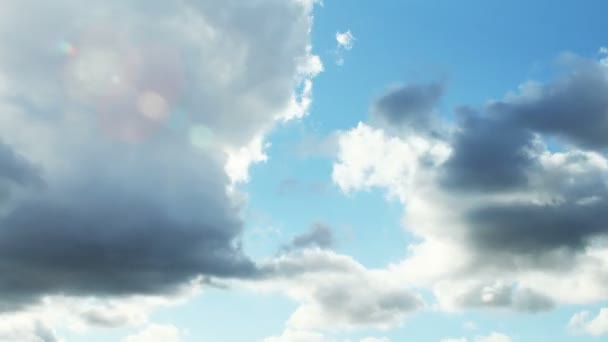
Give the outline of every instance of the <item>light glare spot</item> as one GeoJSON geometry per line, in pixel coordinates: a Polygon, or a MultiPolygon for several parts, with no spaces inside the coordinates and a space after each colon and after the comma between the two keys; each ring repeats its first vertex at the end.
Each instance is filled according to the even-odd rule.
{"type": "Polygon", "coordinates": [[[137,104],[137,108],[141,114],[148,118],[156,121],[160,121],[166,117],[168,110],[168,104],[165,98],[159,94],[155,92],[151,91],[146,91],[139,96],[137,104]]]}

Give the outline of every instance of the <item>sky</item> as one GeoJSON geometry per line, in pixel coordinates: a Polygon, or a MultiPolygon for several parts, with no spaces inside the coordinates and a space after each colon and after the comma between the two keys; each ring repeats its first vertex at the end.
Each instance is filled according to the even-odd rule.
{"type": "Polygon", "coordinates": [[[608,47],[605,1],[485,1],[190,0],[76,1],[3,0],[0,9],[0,342],[408,342],[537,342],[602,341],[608,337],[608,47]]]}

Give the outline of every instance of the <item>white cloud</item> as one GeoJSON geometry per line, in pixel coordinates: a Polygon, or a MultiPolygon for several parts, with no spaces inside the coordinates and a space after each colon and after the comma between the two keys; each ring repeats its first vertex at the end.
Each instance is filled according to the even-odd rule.
{"type": "Polygon", "coordinates": [[[182,341],[181,334],[180,330],[176,327],[172,325],[167,325],[151,324],[143,330],[136,334],[127,336],[123,340],[123,342],[178,342],[182,341]]]}
{"type": "Polygon", "coordinates": [[[571,318],[568,324],[568,328],[571,332],[579,334],[585,334],[595,336],[603,336],[608,335],[608,308],[602,308],[594,318],[590,311],[584,311],[574,314],[571,318]]]}
{"type": "Polygon", "coordinates": [[[34,342],[41,342],[34,337],[38,335],[47,337],[41,340],[45,342],[56,342],[63,341],[56,335],[54,330],[60,328],[80,336],[86,336],[97,328],[111,328],[140,327],[149,323],[149,315],[157,310],[182,304],[200,293],[200,286],[194,285],[190,287],[185,287],[173,296],[132,296],[117,298],[97,298],[93,297],[79,298],[59,296],[50,296],[43,299],[41,303],[16,312],[7,312],[0,314],[0,341],[15,342],[19,341],[34,342]],[[16,336],[12,340],[8,336],[16,336]],[[55,336],[53,340],[49,336],[55,336]]]}
{"type": "Polygon", "coordinates": [[[400,325],[407,316],[423,306],[423,300],[412,291],[398,274],[384,269],[367,269],[349,256],[338,254],[332,251],[317,249],[309,249],[298,252],[283,255],[262,265],[264,272],[268,274],[268,280],[245,285],[258,290],[284,292],[301,304],[286,323],[287,330],[302,331],[347,331],[364,327],[382,329],[386,329],[400,325]]]}
{"type": "Polygon", "coordinates": [[[394,196],[405,203],[411,191],[411,185],[426,175],[419,173],[420,163],[424,160],[434,165],[442,163],[450,154],[450,149],[445,143],[426,139],[422,137],[414,136],[403,139],[386,135],[383,130],[374,128],[360,122],[355,129],[338,134],[338,144],[339,150],[332,174],[333,181],[346,193],[353,191],[370,189],[376,187],[386,188],[390,196],[394,196]]]}
{"type": "Polygon", "coordinates": [[[262,135],[255,138],[246,146],[241,147],[237,149],[229,148],[226,150],[228,157],[225,168],[225,169],[233,184],[248,182],[249,180],[249,165],[256,163],[265,162],[269,159],[264,150],[271,145],[268,143],[264,143],[262,135]]]}
{"type": "Polygon", "coordinates": [[[354,37],[350,30],[348,30],[344,32],[340,32],[336,33],[336,39],[338,46],[342,48],[347,50],[351,50],[353,47],[355,38],[354,37]]]}
{"type": "Polygon", "coordinates": [[[337,32],[335,37],[337,44],[336,50],[335,52],[337,57],[336,62],[340,66],[344,64],[344,56],[343,56],[346,51],[351,51],[354,46],[354,42],[356,39],[350,30],[342,32],[337,32]]]}
{"type": "MultiPolygon", "coordinates": [[[[504,204],[522,202],[529,203],[556,203],[582,189],[592,189],[607,181],[607,158],[593,151],[574,148],[562,151],[551,151],[537,139],[529,152],[538,167],[529,175],[530,183],[527,188],[515,192],[494,194],[455,192],[448,191],[440,184],[441,166],[451,155],[453,148],[445,137],[451,135],[450,130],[439,133],[437,138],[413,134],[405,136],[391,134],[367,124],[360,123],[352,129],[338,134],[338,150],[332,173],[333,182],[345,193],[376,188],[384,189],[389,197],[399,199],[404,205],[403,227],[419,240],[408,247],[408,256],[392,268],[400,270],[402,278],[422,287],[432,288],[441,309],[451,311],[474,307],[505,308],[530,312],[549,310],[557,303],[582,304],[605,299],[608,287],[603,279],[607,276],[608,250],[602,243],[592,244],[573,256],[567,250],[557,249],[531,261],[525,254],[513,253],[504,258],[496,254],[486,255],[471,246],[471,241],[467,241],[470,230],[465,214],[478,207],[489,203],[504,204]]],[[[601,198],[582,196],[576,202],[581,206],[593,204],[601,198]]]]}
{"type": "Polygon", "coordinates": [[[62,341],[57,335],[53,328],[48,325],[43,321],[33,320],[24,315],[14,315],[10,316],[0,315],[0,341],[5,342],[58,342],[62,341]]]}

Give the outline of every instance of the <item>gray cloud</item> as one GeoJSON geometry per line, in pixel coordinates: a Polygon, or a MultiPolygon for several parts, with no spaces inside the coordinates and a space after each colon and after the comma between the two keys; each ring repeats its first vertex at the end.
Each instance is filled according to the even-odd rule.
{"type": "Polygon", "coordinates": [[[510,285],[496,283],[496,284],[474,287],[463,294],[457,299],[457,305],[462,307],[485,308],[511,308],[518,311],[530,313],[537,313],[550,310],[554,308],[555,304],[551,299],[541,294],[525,288],[520,288],[510,285]]]}
{"type": "MultiPolygon", "coordinates": [[[[92,179],[78,179],[79,182],[61,187],[56,192],[51,189],[21,203],[0,221],[0,268],[5,276],[0,279],[0,292],[4,294],[3,298],[23,298],[24,302],[42,294],[64,293],[75,294],[118,295],[167,292],[201,274],[220,276],[246,276],[253,271],[253,264],[242,255],[237,240],[242,226],[222,186],[228,183],[218,169],[213,172],[209,167],[213,161],[207,160],[208,168],[204,176],[197,175],[192,167],[183,161],[164,155],[151,165],[145,157],[131,159],[127,167],[115,166],[92,179]],[[148,174],[131,180],[129,170],[149,169],[148,174]],[[183,182],[172,184],[161,181],[167,175],[180,178],[183,182]],[[161,161],[168,164],[163,167],[161,161]]],[[[102,159],[122,164],[120,153],[113,157],[102,159]]],[[[95,174],[93,163],[89,172],[95,174]]]]}
{"type": "Polygon", "coordinates": [[[423,300],[399,279],[399,274],[384,270],[368,269],[348,256],[337,254],[330,250],[310,249],[295,253],[285,254],[262,265],[263,272],[274,286],[286,286],[290,293],[302,302],[300,307],[290,319],[294,326],[303,329],[321,329],[334,330],[366,327],[385,328],[396,326],[402,322],[407,315],[424,306],[423,300]]]}
{"type": "Polygon", "coordinates": [[[498,118],[480,116],[473,111],[463,109],[464,120],[460,130],[453,139],[453,154],[443,167],[442,183],[449,188],[470,191],[496,191],[525,186],[527,182],[527,173],[534,164],[534,159],[525,151],[532,147],[532,133],[512,126],[507,122],[498,118]]]}
{"type": "Polygon", "coordinates": [[[342,321],[355,326],[370,326],[386,324],[397,319],[405,313],[414,311],[422,306],[420,299],[404,289],[390,289],[377,291],[378,293],[365,296],[357,290],[353,290],[349,287],[358,285],[349,282],[348,286],[340,286],[340,284],[333,286],[321,287],[315,293],[315,297],[322,309],[328,317],[332,317],[338,321],[342,321]]]}
{"type": "Polygon", "coordinates": [[[36,185],[40,185],[42,181],[40,170],[25,158],[14,151],[11,146],[4,143],[0,140],[0,182],[3,180],[22,186],[36,185]]]}
{"type": "Polygon", "coordinates": [[[605,198],[585,205],[569,202],[564,203],[539,205],[527,203],[511,204],[488,206],[477,208],[468,215],[468,221],[471,225],[471,237],[474,243],[490,251],[507,251],[511,253],[538,253],[550,251],[559,248],[567,248],[575,250],[580,250],[586,247],[592,238],[600,234],[608,233],[608,203],[605,198]]]}
{"type": "Polygon", "coordinates": [[[608,78],[604,67],[592,61],[578,61],[571,72],[547,84],[532,84],[524,87],[520,93],[499,101],[495,101],[482,108],[481,113],[466,107],[459,109],[459,113],[464,119],[459,131],[453,138],[454,155],[445,165],[444,185],[465,190],[499,191],[527,186],[529,171],[536,167],[534,157],[529,153],[533,146],[534,133],[555,135],[586,148],[604,148],[608,142],[605,133],[608,129],[608,101],[604,95],[608,90],[608,78]]]}
{"type": "Polygon", "coordinates": [[[497,116],[504,116],[515,125],[543,133],[552,134],[587,148],[605,149],[608,145],[608,100],[605,95],[608,91],[608,78],[604,67],[595,62],[579,60],[573,64],[574,69],[566,75],[552,82],[541,85],[531,86],[513,99],[492,103],[487,110],[497,116]]]}
{"type": "Polygon", "coordinates": [[[37,320],[33,320],[29,321],[25,320],[11,320],[10,317],[7,321],[0,324],[0,341],[7,342],[20,342],[25,341],[48,342],[57,342],[62,341],[53,329],[44,322],[37,320]]]}
{"type": "Polygon", "coordinates": [[[45,295],[88,296],[112,296],[171,293],[199,277],[251,277],[256,265],[243,254],[240,244],[242,226],[239,203],[227,194],[226,149],[241,147],[268,128],[287,110],[302,73],[300,66],[309,58],[310,11],[303,2],[264,0],[249,5],[237,0],[166,1],[159,5],[140,0],[130,2],[112,1],[85,3],[69,0],[60,0],[49,3],[16,0],[5,3],[0,18],[0,77],[11,89],[0,89],[0,108],[2,115],[0,154],[0,179],[24,186],[40,181],[46,187],[22,187],[18,195],[10,197],[0,213],[0,310],[13,310],[34,303],[45,295]],[[201,131],[210,133],[201,141],[191,142],[191,130],[202,127],[201,131]],[[19,146],[18,154],[10,146],[19,146]]]}
{"type": "Polygon", "coordinates": [[[374,102],[372,106],[372,113],[374,118],[391,126],[424,132],[430,132],[435,129],[436,119],[433,112],[444,91],[444,84],[437,82],[425,84],[411,84],[398,87],[389,91],[374,102]]]}
{"type": "Polygon", "coordinates": [[[463,119],[459,128],[452,138],[453,154],[440,170],[440,184],[448,191],[462,191],[488,195],[520,194],[525,196],[517,200],[480,202],[464,212],[468,240],[481,254],[500,253],[502,257],[527,255],[537,257],[563,248],[571,252],[582,251],[595,238],[608,233],[606,209],[608,194],[606,171],[598,167],[593,159],[603,158],[581,151],[569,150],[561,155],[557,166],[550,166],[542,155],[546,149],[541,141],[543,134],[553,134],[586,148],[600,148],[604,142],[599,133],[605,123],[608,108],[603,94],[608,84],[605,67],[580,62],[567,75],[545,84],[527,85],[519,94],[507,96],[504,100],[490,103],[479,111],[466,107],[458,110],[463,119]],[[532,201],[531,196],[544,200],[532,201]]]}
{"type": "Polygon", "coordinates": [[[308,231],[300,235],[295,236],[288,244],[282,246],[281,249],[284,252],[288,252],[305,248],[316,247],[324,249],[333,247],[334,243],[334,238],[333,233],[330,227],[322,223],[314,223],[308,231]]]}

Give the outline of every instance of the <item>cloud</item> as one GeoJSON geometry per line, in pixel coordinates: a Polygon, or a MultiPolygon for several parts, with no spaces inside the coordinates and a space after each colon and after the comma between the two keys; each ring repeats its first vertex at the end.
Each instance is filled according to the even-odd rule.
{"type": "Polygon", "coordinates": [[[385,127],[396,127],[410,131],[421,132],[432,132],[438,129],[435,109],[444,92],[444,85],[439,82],[433,82],[424,84],[410,84],[398,86],[390,89],[372,104],[372,118],[386,125],[385,127]]]}
{"type": "Polygon", "coordinates": [[[333,247],[334,243],[334,238],[333,233],[330,227],[322,223],[314,223],[308,231],[300,235],[295,236],[288,244],[282,246],[281,250],[285,252],[290,252],[301,249],[318,247],[317,248],[325,249],[333,247]]]}
{"type": "Polygon", "coordinates": [[[17,317],[8,318],[0,316],[0,341],[9,342],[58,342],[62,341],[51,327],[40,321],[33,321],[17,317]]]}
{"type": "Polygon", "coordinates": [[[459,131],[453,139],[452,145],[454,151],[451,157],[444,165],[444,173],[441,180],[444,186],[465,191],[494,191],[528,185],[526,172],[534,163],[533,157],[526,151],[532,148],[533,136],[529,131],[509,127],[501,120],[493,118],[487,118],[469,114],[462,114],[467,115],[459,131]]]}
{"type": "Polygon", "coordinates": [[[337,44],[335,53],[337,57],[336,63],[341,67],[344,63],[344,58],[343,56],[346,51],[351,51],[354,46],[354,42],[356,39],[350,30],[342,32],[337,32],[335,37],[337,44]]]}
{"type": "Polygon", "coordinates": [[[467,342],[467,339],[463,337],[461,338],[445,338],[440,341],[441,342],[467,342]]]}
{"type": "Polygon", "coordinates": [[[103,329],[128,328],[142,328],[149,324],[149,316],[154,312],[159,309],[182,304],[200,293],[200,285],[193,285],[182,289],[179,294],[146,296],[138,295],[107,298],[94,297],[54,296],[46,296],[41,303],[31,305],[17,312],[7,312],[0,314],[0,341],[28,341],[37,342],[44,341],[63,341],[55,331],[68,332],[86,337],[91,333],[103,329]]]}
{"type": "Polygon", "coordinates": [[[289,319],[286,325],[289,329],[307,331],[341,331],[367,327],[384,329],[398,325],[410,314],[424,306],[422,299],[410,289],[396,273],[381,269],[368,269],[348,256],[321,249],[308,249],[300,252],[284,255],[269,261],[261,267],[266,277],[248,285],[260,290],[271,291],[283,291],[301,304],[289,319]]]}
{"type": "MultiPolygon", "coordinates": [[[[240,214],[242,203],[232,185],[247,178],[246,170],[251,163],[264,160],[264,136],[276,123],[304,115],[312,93],[312,78],[323,69],[319,59],[312,54],[310,40],[312,2],[261,0],[250,6],[238,1],[170,1],[151,5],[148,1],[83,3],[67,0],[44,3],[27,0],[5,2],[0,19],[0,79],[4,80],[0,96],[0,183],[8,182],[19,191],[11,191],[0,213],[0,288],[0,311],[24,310],[50,296],[98,297],[172,295],[204,277],[250,277],[255,271],[255,263],[243,254],[240,241],[243,225],[240,214]]],[[[82,317],[92,324],[114,326],[130,318],[89,308],[82,317]]]]}
{"type": "Polygon", "coordinates": [[[572,332],[578,334],[585,334],[595,336],[601,336],[608,335],[608,308],[602,308],[595,317],[591,317],[591,312],[587,311],[582,311],[577,313],[572,316],[568,324],[568,329],[572,332]]]}
{"type": "Polygon", "coordinates": [[[25,158],[14,151],[14,150],[11,146],[7,145],[0,141],[0,182],[8,182],[20,186],[24,186],[39,185],[42,181],[40,173],[40,170],[25,158]]]}
{"type": "Polygon", "coordinates": [[[435,165],[443,162],[451,153],[449,146],[441,141],[425,138],[415,135],[402,139],[388,135],[382,130],[360,122],[355,129],[341,133],[338,140],[338,149],[337,162],[333,165],[332,178],[341,190],[347,193],[352,191],[369,189],[373,187],[386,187],[390,195],[405,200],[416,175],[419,162],[435,165]]]}
{"type": "Polygon", "coordinates": [[[496,116],[506,116],[514,125],[561,138],[585,148],[602,149],[608,145],[608,139],[604,133],[608,126],[608,115],[605,110],[608,106],[608,102],[603,95],[608,89],[605,66],[594,61],[585,60],[571,55],[567,62],[573,71],[548,84],[529,84],[521,89],[520,93],[511,98],[493,103],[487,109],[496,116]]]}
{"type": "Polygon", "coordinates": [[[553,300],[535,291],[525,288],[519,288],[512,284],[507,284],[501,281],[497,281],[493,283],[468,283],[464,284],[460,283],[443,282],[438,284],[435,292],[441,303],[445,306],[453,308],[510,308],[517,311],[531,313],[543,312],[553,309],[555,305],[553,300]]]}
{"type": "Polygon", "coordinates": [[[607,232],[605,224],[608,220],[607,203],[603,198],[588,204],[584,204],[568,202],[557,204],[544,204],[516,203],[509,205],[495,205],[485,206],[474,210],[467,216],[473,230],[471,234],[476,244],[489,250],[505,251],[515,253],[541,252],[557,248],[584,249],[594,237],[607,232]]]}
{"type": "Polygon", "coordinates": [[[135,326],[143,324],[147,321],[146,309],[142,309],[136,304],[130,304],[126,301],[120,304],[111,302],[107,303],[96,301],[98,302],[93,301],[92,303],[84,303],[77,305],[79,310],[81,311],[78,318],[82,320],[85,325],[94,327],[113,328],[128,326],[135,326]]]}
{"type": "Polygon", "coordinates": [[[182,341],[180,330],[176,327],[172,325],[151,324],[142,331],[136,334],[128,336],[123,339],[123,342],[177,342],[182,341]]]}
{"type": "Polygon", "coordinates": [[[404,132],[397,121],[389,128],[386,121],[373,120],[376,106],[372,106],[372,120],[338,134],[339,148],[333,168],[332,179],[345,193],[373,188],[384,188],[389,198],[398,199],[404,206],[403,226],[415,239],[401,263],[392,266],[402,277],[419,286],[432,289],[440,308],[451,311],[475,307],[513,310],[532,313],[549,310],[560,304],[580,304],[606,299],[606,241],[605,201],[608,196],[608,161],[601,151],[603,142],[593,131],[604,124],[603,98],[595,95],[601,92],[608,77],[608,70],[599,62],[573,58],[574,62],[567,64],[568,71],[545,83],[526,83],[516,92],[477,108],[470,106],[458,107],[456,121],[439,120],[430,127],[439,127],[440,134],[428,135],[424,127],[404,132]]]}
{"type": "Polygon", "coordinates": [[[338,44],[338,46],[346,50],[349,50],[353,48],[354,41],[355,39],[353,35],[350,30],[348,30],[344,32],[340,32],[336,33],[336,40],[338,44]]]}

